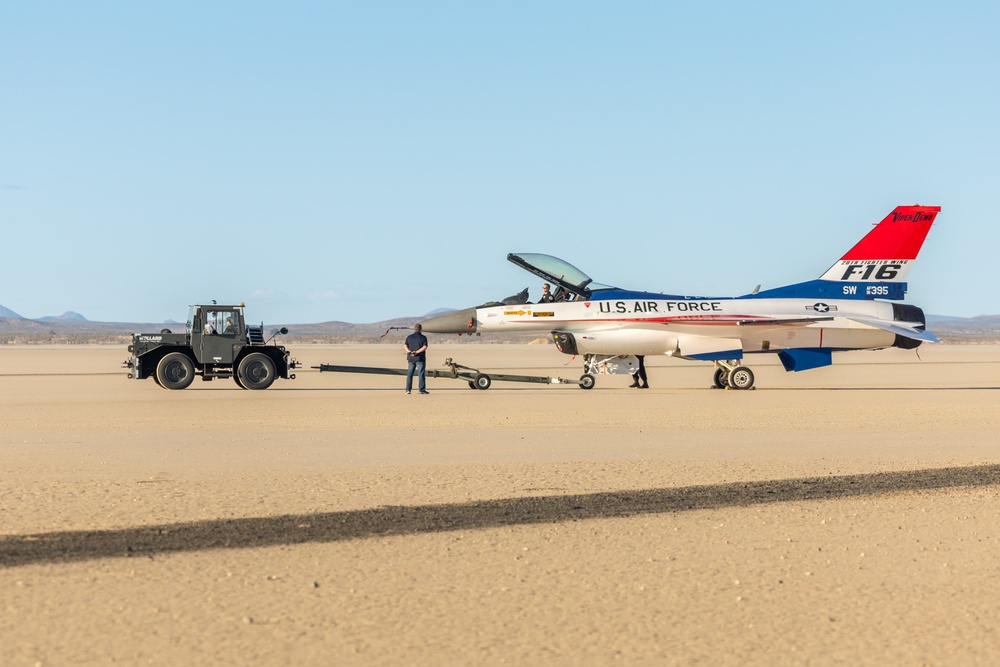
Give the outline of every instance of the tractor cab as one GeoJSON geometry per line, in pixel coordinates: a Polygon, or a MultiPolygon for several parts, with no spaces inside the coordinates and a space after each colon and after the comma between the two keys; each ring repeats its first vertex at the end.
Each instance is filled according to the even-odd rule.
{"type": "Polygon", "coordinates": [[[245,325],[242,305],[210,305],[190,305],[186,327],[191,339],[191,346],[199,363],[206,364],[232,364],[245,345],[245,325]]]}

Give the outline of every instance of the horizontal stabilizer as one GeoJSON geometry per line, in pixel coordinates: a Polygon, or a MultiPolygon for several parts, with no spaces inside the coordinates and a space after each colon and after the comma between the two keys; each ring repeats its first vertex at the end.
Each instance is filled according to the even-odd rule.
{"type": "Polygon", "coordinates": [[[847,319],[863,324],[884,330],[908,338],[921,341],[935,343],[940,342],[940,338],[928,331],[897,322],[891,322],[854,316],[847,317],[847,319]]]}

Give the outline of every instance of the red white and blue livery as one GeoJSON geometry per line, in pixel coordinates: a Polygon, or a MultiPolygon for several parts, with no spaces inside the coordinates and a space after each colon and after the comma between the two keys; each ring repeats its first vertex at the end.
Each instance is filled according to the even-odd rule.
{"type": "Polygon", "coordinates": [[[516,303],[518,299],[455,311],[422,322],[424,332],[465,334],[549,330],[560,352],[584,357],[585,373],[580,386],[592,388],[595,374],[632,366],[636,355],[661,355],[715,362],[714,386],[745,390],[754,386],[753,372],[742,363],[748,354],[776,353],[787,371],[800,371],[832,364],[832,352],[895,347],[912,349],[924,342],[939,342],[936,336],[925,330],[925,315],[919,307],[900,303],[907,290],[906,278],[941,207],[899,205],[818,279],[734,297],[698,297],[634,291],[594,283],[591,278],[567,262],[546,254],[510,253],[507,259],[555,286],[554,303],[516,303]]]}

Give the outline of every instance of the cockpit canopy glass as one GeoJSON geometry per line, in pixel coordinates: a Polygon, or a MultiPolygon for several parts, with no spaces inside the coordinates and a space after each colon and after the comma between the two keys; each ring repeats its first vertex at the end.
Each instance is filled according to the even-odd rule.
{"type": "Polygon", "coordinates": [[[565,289],[583,298],[589,294],[587,287],[593,281],[590,277],[574,266],[563,260],[550,255],[535,253],[512,253],[508,255],[508,260],[530,272],[565,289]]]}

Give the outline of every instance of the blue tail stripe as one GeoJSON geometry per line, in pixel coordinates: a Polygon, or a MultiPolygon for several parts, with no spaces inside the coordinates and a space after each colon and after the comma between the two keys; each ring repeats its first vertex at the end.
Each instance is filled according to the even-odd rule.
{"type": "Polygon", "coordinates": [[[844,282],[820,280],[811,281],[785,286],[746,295],[738,298],[810,298],[870,300],[878,299],[895,300],[904,300],[907,287],[907,283],[873,282],[844,282]]]}

